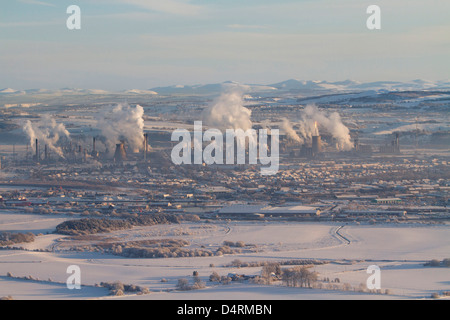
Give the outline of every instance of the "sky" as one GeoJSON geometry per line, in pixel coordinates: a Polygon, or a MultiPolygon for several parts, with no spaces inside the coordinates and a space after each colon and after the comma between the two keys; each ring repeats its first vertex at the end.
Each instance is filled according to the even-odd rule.
{"type": "Polygon", "coordinates": [[[349,79],[365,82],[388,80],[404,81],[413,79],[442,80],[450,78],[450,1],[446,0],[339,0],[79,0],[9,0],[0,2],[0,88],[28,89],[37,88],[55,89],[64,87],[107,90],[148,89],[160,86],[201,84],[234,81],[249,84],[271,84],[290,79],[339,81],[349,79]],[[366,26],[367,6],[377,4],[381,9],[381,30],[369,30],[366,26]],[[78,5],[81,10],[81,30],[69,30],[65,23],[70,16],[66,11],[70,5],[78,5]]]}

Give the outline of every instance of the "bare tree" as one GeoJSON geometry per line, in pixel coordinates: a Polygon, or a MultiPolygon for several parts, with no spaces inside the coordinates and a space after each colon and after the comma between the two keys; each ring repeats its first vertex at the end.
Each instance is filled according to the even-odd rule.
{"type": "Polygon", "coordinates": [[[281,276],[282,272],[281,268],[279,263],[268,263],[267,265],[263,266],[261,273],[261,277],[262,279],[265,284],[270,284],[272,281],[274,276],[277,277],[281,276]]]}
{"type": "Polygon", "coordinates": [[[315,272],[310,272],[306,266],[299,266],[292,268],[283,270],[282,279],[285,284],[290,287],[311,287],[316,282],[318,278],[318,274],[315,272]]]}
{"type": "Polygon", "coordinates": [[[450,258],[445,259],[443,261],[443,265],[446,267],[450,267],[450,258]]]}
{"type": "Polygon", "coordinates": [[[177,285],[177,289],[183,291],[190,290],[189,281],[187,279],[183,278],[182,279],[178,279],[177,285]]]}
{"type": "Polygon", "coordinates": [[[205,283],[200,279],[201,278],[197,276],[195,277],[194,278],[194,282],[193,289],[200,289],[205,288],[205,283]]]}
{"type": "Polygon", "coordinates": [[[218,273],[217,272],[213,272],[210,276],[209,280],[212,282],[220,282],[220,277],[218,273]]]}

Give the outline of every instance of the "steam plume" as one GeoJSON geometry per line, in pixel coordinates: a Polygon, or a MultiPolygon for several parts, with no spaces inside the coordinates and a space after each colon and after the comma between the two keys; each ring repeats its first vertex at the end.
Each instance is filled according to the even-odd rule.
{"type": "Polygon", "coordinates": [[[115,145],[123,141],[127,142],[129,146],[134,152],[138,152],[143,147],[144,139],[144,121],[143,117],[144,113],[144,109],[139,105],[133,108],[127,104],[119,104],[117,105],[108,107],[102,110],[97,120],[97,127],[101,130],[101,134],[105,140],[105,145],[109,152],[114,152],[115,148],[115,145]]]}
{"type": "Polygon", "coordinates": [[[252,128],[251,111],[243,106],[243,95],[242,88],[235,86],[230,86],[211,106],[204,110],[203,115],[203,120],[207,125],[220,130],[235,129],[241,129],[245,131],[252,128]]]}
{"type": "Polygon", "coordinates": [[[282,124],[282,128],[287,135],[294,141],[298,142],[299,144],[303,144],[304,142],[304,141],[297,133],[292,126],[291,122],[286,118],[284,118],[282,124]]]}
{"type": "Polygon", "coordinates": [[[328,114],[320,110],[317,106],[309,105],[302,111],[300,120],[298,123],[298,134],[292,127],[287,119],[283,122],[283,128],[290,137],[301,144],[305,141],[310,142],[313,136],[318,135],[320,130],[322,130],[326,132],[336,139],[339,150],[351,150],[353,146],[351,142],[350,131],[342,122],[340,115],[336,112],[328,114]]]}
{"type": "Polygon", "coordinates": [[[31,148],[35,147],[35,140],[37,139],[48,146],[48,148],[57,154],[64,159],[64,155],[61,147],[57,145],[60,139],[64,137],[68,139],[70,138],[70,134],[62,123],[56,123],[55,119],[48,115],[44,115],[38,122],[33,123],[29,120],[23,125],[23,130],[27,135],[30,141],[31,148]]]}

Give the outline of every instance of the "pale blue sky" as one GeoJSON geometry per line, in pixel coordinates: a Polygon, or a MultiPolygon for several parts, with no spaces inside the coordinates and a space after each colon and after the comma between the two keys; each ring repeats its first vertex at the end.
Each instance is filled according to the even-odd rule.
{"type": "Polygon", "coordinates": [[[357,0],[191,0],[10,0],[0,2],[0,88],[10,87],[18,89],[75,87],[114,90],[137,88],[146,89],[158,86],[181,84],[216,83],[231,80],[247,83],[269,84],[293,78],[311,80],[339,80],[352,79],[361,81],[422,79],[439,80],[450,78],[450,0],[377,0],[373,1],[357,0]],[[366,27],[366,9],[371,4],[378,4],[382,11],[382,31],[369,31],[366,27]],[[70,31],[66,28],[66,8],[73,4],[80,6],[82,15],[82,30],[70,31]]]}

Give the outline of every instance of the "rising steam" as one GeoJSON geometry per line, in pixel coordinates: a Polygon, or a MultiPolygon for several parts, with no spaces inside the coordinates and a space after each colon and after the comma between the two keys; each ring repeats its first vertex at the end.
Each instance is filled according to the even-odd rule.
{"type": "Polygon", "coordinates": [[[298,129],[298,133],[286,118],[283,122],[283,128],[288,136],[293,140],[298,142],[301,144],[311,141],[313,136],[319,135],[319,131],[323,130],[336,139],[338,148],[340,150],[351,150],[353,146],[351,142],[350,131],[342,122],[340,115],[336,112],[328,114],[320,110],[317,106],[309,105],[301,112],[300,120],[297,124],[298,129]]]}
{"type": "Polygon", "coordinates": [[[106,149],[111,153],[114,152],[116,144],[122,142],[126,142],[133,152],[137,152],[143,148],[144,140],[144,118],[143,120],[144,111],[143,107],[139,105],[132,107],[127,104],[118,104],[118,105],[105,108],[102,110],[97,118],[97,126],[101,131],[101,135],[103,136],[106,149]]]}
{"type": "Polygon", "coordinates": [[[202,115],[206,125],[220,130],[235,129],[241,129],[245,131],[252,128],[251,111],[243,106],[243,89],[237,86],[231,86],[218,98],[217,98],[211,106],[205,109],[202,115]]]}
{"type": "Polygon", "coordinates": [[[29,120],[23,125],[23,130],[27,135],[29,139],[31,147],[34,148],[35,146],[35,140],[38,139],[42,143],[46,145],[51,150],[61,157],[64,158],[63,150],[58,144],[61,138],[70,138],[70,134],[62,123],[56,123],[55,119],[48,115],[44,115],[39,121],[34,123],[29,120]]]}
{"type": "Polygon", "coordinates": [[[284,118],[282,124],[282,128],[289,138],[296,142],[297,142],[300,144],[304,144],[304,139],[301,138],[297,133],[292,126],[291,122],[286,118],[284,118]]]}

